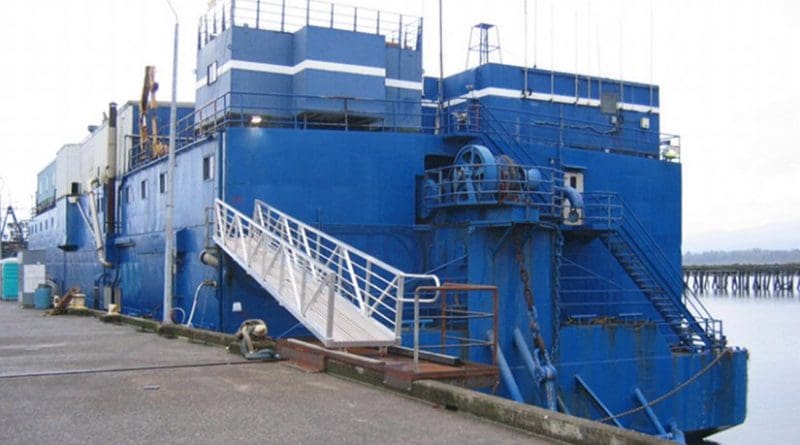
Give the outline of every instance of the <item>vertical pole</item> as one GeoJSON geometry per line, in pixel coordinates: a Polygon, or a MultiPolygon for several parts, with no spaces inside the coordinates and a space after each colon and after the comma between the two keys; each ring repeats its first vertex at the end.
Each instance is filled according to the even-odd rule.
{"type": "Polygon", "coordinates": [[[172,324],[171,314],[172,310],[175,248],[175,237],[173,224],[174,212],[175,166],[177,103],[178,40],[179,36],[179,18],[170,1],[167,1],[175,17],[173,51],[173,62],[172,85],[170,113],[170,124],[167,177],[167,194],[165,224],[165,253],[164,276],[164,286],[162,324],[172,324]]]}
{"type": "MultiPolygon", "coordinates": [[[[236,0],[231,0],[230,13],[230,19],[231,27],[235,27],[235,16],[236,4],[236,0]]],[[[224,28],[224,24],[223,22],[223,26],[224,28]]]]}
{"type": "Polygon", "coordinates": [[[447,330],[446,324],[447,320],[446,315],[447,307],[446,309],[447,294],[447,290],[442,290],[440,295],[441,299],[441,327],[440,325],[441,346],[440,350],[442,354],[445,354],[445,350],[446,328],[447,330]]]}
{"type": "Polygon", "coordinates": [[[260,0],[257,0],[256,5],[256,29],[258,29],[260,28],[259,24],[260,20],[260,0]]]}
{"type": "Polygon", "coordinates": [[[444,101],[443,92],[443,33],[442,0],[439,0],[438,6],[439,8],[439,66],[438,93],[438,99],[435,131],[436,135],[441,133],[441,123],[443,112],[443,99],[444,101]]]}
{"type": "Polygon", "coordinates": [[[523,93],[523,97],[526,97],[528,94],[528,32],[528,1],[524,0],[524,54],[524,66],[523,93]]]}
{"type": "Polygon", "coordinates": [[[417,289],[414,294],[414,343],[413,360],[414,372],[419,372],[419,293],[417,289]]]}
{"type": "Polygon", "coordinates": [[[551,50],[550,54],[551,62],[550,89],[551,97],[551,102],[554,98],[554,78],[555,74],[554,73],[554,26],[555,28],[554,20],[554,8],[552,3],[550,8],[551,28],[551,38],[550,36],[551,50]]]}
{"type": "MultiPolygon", "coordinates": [[[[401,339],[401,334],[403,318],[403,308],[404,282],[405,278],[401,275],[396,277],[397,283],[396,307],[395,322],[395,335],[398,341],[401,339]]],[[[388,285],[391,286],[391,283],[388,285]]]]}
{"type": "Polygon", "coordinates": [[[281,32],[285,32],[285,18],[286,0],[282,0],[281,7],[281,32]]]}

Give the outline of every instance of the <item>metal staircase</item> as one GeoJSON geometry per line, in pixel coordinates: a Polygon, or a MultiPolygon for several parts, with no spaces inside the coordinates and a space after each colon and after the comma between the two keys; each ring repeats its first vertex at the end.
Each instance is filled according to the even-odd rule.
{"type": "Polygon", "coordinates": [[[417,284],[440,284],[437,276],[405,273],[318,230],[260,201],[256,201],[253,219],[249,218],[221,200],[216,200],[214,241],[285,308],[327,347],[387,346],[400,344],[404,302],[411,301],[406,295],[412,280],[417,284]]]}
{"type": "MultiPolygon", "coordinates": [[[[720,320],[715,320],[693,293],[684,286],[679,270],[669,259],[626,203],[616,194],[584,194],[589,201],[604,202],[608,209],[597,219],[607,225],[605,236],[600,236],[603,242],[620,265],[638,288],[648,299],[669,328],[668,339],[673,346],[695,350],[724,346],[725,341],[720,320]]],[[[587,219],[593,220],[591,213],[587,219]]]]}

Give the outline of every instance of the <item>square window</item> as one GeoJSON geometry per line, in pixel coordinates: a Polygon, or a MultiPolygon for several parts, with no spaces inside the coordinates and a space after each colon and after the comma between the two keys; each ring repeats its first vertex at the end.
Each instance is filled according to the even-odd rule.
{"type": "Polygon", "coordinates": [[[146,199],[147,197],[147,182],[146,180],[142,180],[140,184],[140,191],[141,199],[146,199]]]}
{"type": "Polygon", "coordinates": [[[214,62],[208,65],[207,68],[206,78],[207,80],[207,85],[211,85],[217,81],[218,66],[216,61],[214,61],[214,62]]]}
{"type": "Polygon", "coordinates": [[[164,172],[159,175],[159,191],[161,194],[165,194],[167,190],[166,177],[166,172],[164,172]]]}
{"type": "Polygon", "coordinates": [[[203,158],[203,180],[210,180],[214,178],[214,157],[215,156],[211,155],[203,158]]]}

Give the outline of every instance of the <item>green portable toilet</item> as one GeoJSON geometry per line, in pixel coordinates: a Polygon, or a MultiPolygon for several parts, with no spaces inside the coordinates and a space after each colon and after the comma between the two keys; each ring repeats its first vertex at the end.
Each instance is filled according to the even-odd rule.
{"type": "Polygon", "coordinates": [[[2,261],[2,299],[8,301],[17,301],[19,290],[19,261],[15,258],[7,258],[2,261]]]}

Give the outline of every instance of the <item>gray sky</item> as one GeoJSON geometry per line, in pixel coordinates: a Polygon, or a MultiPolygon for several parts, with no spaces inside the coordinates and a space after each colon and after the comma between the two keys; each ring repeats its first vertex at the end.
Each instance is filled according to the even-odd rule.
{"type": "MultiPolygon", "coordinates": [[[[787,1],[609,0],[528,0],[528,63],[539,67],[599,75],[645,82],[652,80],[661,87],[662,131],[683,136],[684,250],[739,248],[800,248],[800,158],[796,155],[800,125],[800,67],[796,47],[800,41],[800,2],[787,1]]],[[[3,142],[0,181],[2,205],[12,202],[27,214],[35,188],[35,177],[64,143],[81,141],[87,134],[86,125],[98,123],[109,101],[123,102],[139,96],[144,65],[156,64],[161,88],[158,99],[166,103],[170,96],[173,17],[165,0],[41,0],[3,4],[4,18],[0,32],[6,61],[0,73],[0,134],[3,142]]],[[[451,73],[464,69],[470,26],[481,21],[498,24],[504,62],[522,65],[525,58],[523,0],[444,0],[445,46],[445,73],[451,73]]],[[[346,0],[341,3],[425,16],[424,66],[429,76],[438,73],[437,6],[436,0],[346,0]]],[[[193,101],[197,18],[206,10],[206,0],[173,0],[182,21],[178,97],[181,101],[193,101]]]]}

